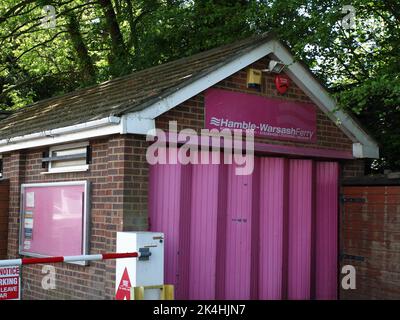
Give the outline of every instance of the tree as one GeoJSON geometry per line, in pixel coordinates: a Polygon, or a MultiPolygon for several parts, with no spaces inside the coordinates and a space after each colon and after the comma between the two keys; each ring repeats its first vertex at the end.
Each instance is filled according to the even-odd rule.
{"type": "Polygon", "coordinates": [[[295,56],[309,65],[318,78],[323,81],[337,98],[341,107],[356,115],[381,144],[382,158],[370,164],[373,170],[391,169],[400,171],[399,120],[400,85],[398,55],[400,43],[399,19],[400,5],[396,0],[378,0],[374,1],[356,0],[351,1],[354,11],[348,11],[348,0],[311,0],[306,2],[298,0],[138,0],[56,0],[52,1],[16,0],[3,0],[0,4],[0,109],[16,109],[32,102],[175,59],[193,54],[258,33],[272,31],[291,47],[295,56]],[[47,28],[42,20],[50,15],[42,9],[46,4],[55,8],[56,27],[47,28]],[[354,23],[348,26],[354,12],[354,23]]]}

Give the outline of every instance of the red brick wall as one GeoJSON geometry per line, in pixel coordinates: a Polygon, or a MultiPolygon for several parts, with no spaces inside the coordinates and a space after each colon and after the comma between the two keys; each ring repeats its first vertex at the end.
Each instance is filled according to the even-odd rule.
{"type": "Polygon", "coordinates": [[[7,249],[8,229],[8,216],[9,194],[9,185],[7,180],[2,180],[0,183],[0,259],[5,259],[7,255],[7,249]]]}
{"type": "Polygon", "coordinates": [[[343,194],[347,198],[364,198],[366,203],[344,203],[342,211],[342,224],[341,235],[343,252],[349,255],[363,257],[365,261],[359,261],[351,259],[343,259],[342,265],[350,264],[356,268],[356,290],[341,290],[341,299],[400,299],[400,186],[346,186],[343,194]]]}
{"type": "Polygon", "coordinates": [[[365,163],[364,159],[356,159],[358,160],[353,160],[343,161],[342,170],[341,175],[342,179],[359,177],[364,175],[365,163]]]}
{"type": "MultiPolygon", "coordinates": [[[[145,188],[144,179],[139,177],[146,172],[141,170],[137,171],[135,163],[139,162],[143,167],[143,158],[133,156],[134,152],[140,153],[141,142],[136,143],[135,136],[128,136],[120,135],[104,139],[94,140],[90,142],[92,149],[92,163],[88,172],[41,174],[47,170],[42,168],[42,154],[47,148],[16,152],[3,156],[4,164],[4,174],[10,181],[9,230],[8,258],[14,258],[18,256],[19,201],[20,183],[47,182],[78,180],[87,180],[91,182],[91,205],[90,254],[115,251],[116,232],[124,230],[124,218],[131,229],[145,230],[147,219],[135,218],[135,214],[139,213],[144,216],[145,209],[143,195],[132,191],[134,187],[145,188]],[[136,207],[128,203],[142,203],[141,207],[136,207]]],[[[90,263],[90,266],[80,266],[68,264],[55,264],[56,270],[56,290],[42,290],[41,285],[41,265],[23,267],[23,299],[112,299],[114,294],[114,277],[115,261],[109,260],[90,263]]]]}

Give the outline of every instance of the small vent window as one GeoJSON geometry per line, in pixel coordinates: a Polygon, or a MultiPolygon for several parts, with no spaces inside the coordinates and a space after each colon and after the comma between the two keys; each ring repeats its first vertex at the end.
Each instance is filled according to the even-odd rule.
{"type": "Polygon", "coordinates": [[[48,154],[43,154],[43,158],[42,161],[44,165],[48,167],[48,172],[54,173],[55,172],[66,172],[81,171],[85,171],[89,169],[90,157],[90,147],[88,143],[79,143],[81,144],[76,144],[57,146],[50,148],[48,154]]]}

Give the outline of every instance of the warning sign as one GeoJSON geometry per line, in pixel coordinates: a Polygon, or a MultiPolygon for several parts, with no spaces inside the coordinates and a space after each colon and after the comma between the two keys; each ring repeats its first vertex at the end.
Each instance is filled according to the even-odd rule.
{"type": "Polygon", "coordinates": [[[12,267],[0,267],[0,300],[7,300],[20,299],[20,269],[17,265],[12,267]]]}
{"type": "Polygon", "coordinates": [[[130,294],[131,284],[128,273],[127,268],[125,267],[121,280],[116,293],[116,300],[130,300],[130,294]]]}

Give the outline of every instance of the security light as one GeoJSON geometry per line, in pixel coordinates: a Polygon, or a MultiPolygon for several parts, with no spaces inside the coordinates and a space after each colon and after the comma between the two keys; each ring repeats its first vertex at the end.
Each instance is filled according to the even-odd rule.
{"type": "Polygon", "coordinates": [[[274,60],[270,60],[269,64],[269,68],[264,70],[263,71],[263,72],[267,72],[276,73],[278,74],[282,72],[282,71],[285,67],[285,64],[283,62],[274,60]]]}

